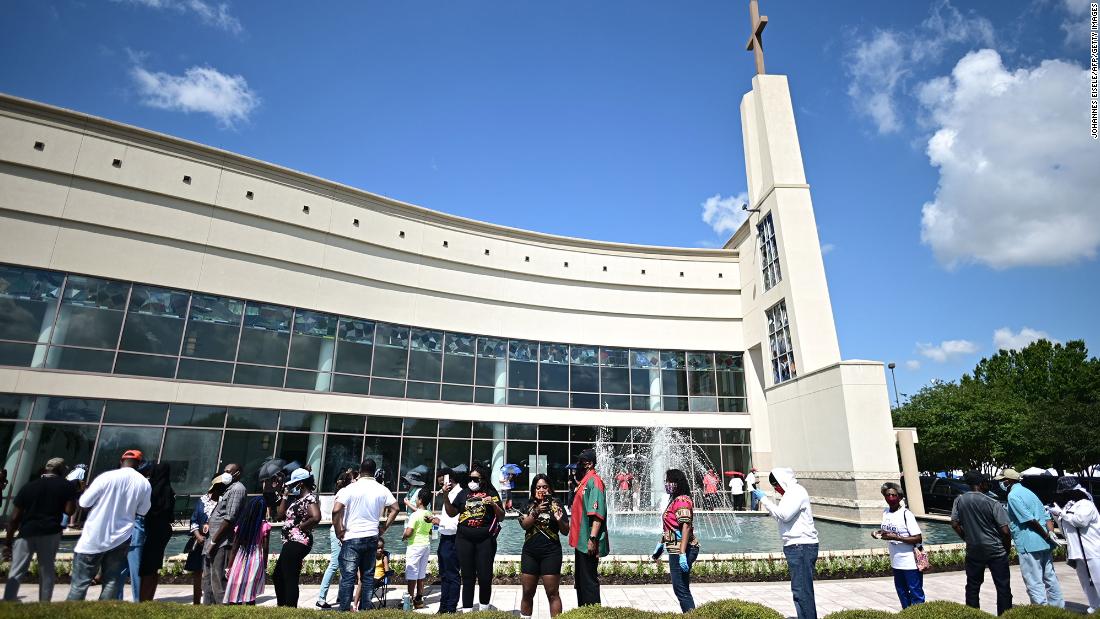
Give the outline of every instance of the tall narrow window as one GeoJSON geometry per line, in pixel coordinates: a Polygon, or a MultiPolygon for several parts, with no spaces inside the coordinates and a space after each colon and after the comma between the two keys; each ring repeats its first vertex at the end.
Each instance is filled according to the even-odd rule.
{"type": "Polygon", "coordinates": [[[766,311],[774,381],[777,384],[791,379],[797,376],[793,346],[791,340],[787,311],[785,305],[785,299],[781,301],[766,311]]]}
{"type": "Polygon", "coordinates": [[[772,214],[769,212],[757,226],[760,250],[764,286],[765,292],[781,281],[782,277],[772,214]]]}

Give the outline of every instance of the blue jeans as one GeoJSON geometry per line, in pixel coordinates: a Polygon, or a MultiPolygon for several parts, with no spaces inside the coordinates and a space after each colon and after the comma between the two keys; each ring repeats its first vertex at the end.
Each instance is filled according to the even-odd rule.
{"type": "Polygon", "coordinates": [[[339,563],[342,544],[336,536],[334,527],[331,527],[329,535],[330,547],[331,551],[329,564],[322,578],[318,595],[318,602],[327,602],[327,598],[332,578],[335,574],[339,572],[339,563]]]}
{"type": "Polygon", "coordinates": [[[916,604],[920,604],[925,602],[925,595],[923,591],[923,575],[918,569],[907,570],[897,569],[893,569],[894,584],[897,592],[902,609],[908,608],[910,606],[916,604]]]}
{"type": "Polygon", "coordinates": [[[441,535],[437,551],[439,571],[441,579],[440,602],[439,611],[444,612],[456,612],[459,600],[461,588],[461,580],[459,572],[459,561],[456,546],[457,535],[441,535]]]}
{"type": "Polygon", "coordinates": [[[1050,550],[1034,552],[1019,552],[1019,563],[1022,575],[1031,603],[1038,605],[1046,605],[1064,608],[1064,600],[1058,579],[1055,573],[1052,554],[1050,550]]]}
{"type": "Polygon", "coordinates": [[[339,610],[344,611],[350,611],[357,577],[361,582],[361,592],[358,610],[365,610],[372,607],[371,599],[373,594],[374,574],[377,547],[379,537],[377,535],[363,538],[345,539],[341,548],[339,558],[340,584],[338,598],[339,610]],[[364,573],[360,576],[361,568],[364,573]]]}
{"type": "MultiPolygon", "coordinates": [[[[127,553],[127,562],[120,575],[120,584],[124,585],[128,576],[131,584],[132,602],[138,602],[140,599],[140,577],[139,573],[141,556],[143,545],[133,545],[134,539],[132,536],[131,544],[127,553]]],[[[117,591],[115,598],[117,600],[123,600],[124,586],[120,586],[117,591]]]]}
{"type": "MultiPolygon", "coordinates": [[[[685,613],[695,608],[694,600],[690,590],[690,573],[682,571],[680,567],[680,553],[668,553],[669,570],[674,593],[680,605],[681,611],[685,613]]],[[[687,556],[689,567],[695,563],[700,549],[696,546],[689,546],[687,556]]]]}
{"type": "Polygon", "coordinates": [[[798,619],[817,619],[816,603],[813,584],[814,566],[818,556],[819,544],[796,544],[785,546],[783,549],[789,569],[792,593],[798,619]]]}
{"type": "Polygon", "coordinates": [[[117,599],[117,593],[121,591],[124,581],[122,577],[122,569],[126,565],[129,540],[115,548],[101,553],[89,554],[78,553],[74,555],[72,569],[72,578],[67,601],[81,601],[85,599],[88,588],[97,574],[102,570],[103,576],[103,584],[99,600],[112,600],[117,599]]]}

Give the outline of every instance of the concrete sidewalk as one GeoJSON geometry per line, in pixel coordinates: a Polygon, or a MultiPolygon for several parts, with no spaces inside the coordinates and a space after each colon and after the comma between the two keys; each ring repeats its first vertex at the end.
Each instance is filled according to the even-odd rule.
{"type": "MultiPolygon", "coordinates": [[[[818,612],[821,617],[838,610],[863,608],[896,611],[900,609],[891,577],[862,579],[819,581],[815,583],[818,612]]],[[[734,598],[760,603],[772,607],[788,617],[794,617],[795,613],[788,582],[758,583],[697,584],[691,587],[696,603],[700,605],[709,601],[734,598]]],[[[674,612],[680,609],[669,584],[653,585],[603,585],[602,592],[604,606],[627,606],[652,611],[674,612]]],[[[965,574],[961,572],[930,573],[925,577],[924,586],[928,600],[946,600],[962,602],[964,597],[965,574]]],[[[1075,573],[1060,563],[1057,568],[1068,609],[1083,613],[1086,608],[1086,600],[1075,573]]],[[[492,604],[501,610],[518,612],[521,594],[520,586],[493,587],[492,604]]],[[[191,587],[178,585],[165,585],[158,589],[157,601],[191,603],[191,587]]],[[[1015,603],[1020,606],[1029,602],[1018,567],[1012,566],[1012,589],[1015,603]]],[[[980,596],[982,609],[992,613],[996,612],[995,590],[988,576],[980,596]]],[[[319,587],[315,585],[302,586],[300,607],[313,608],[319,587]]],[[[535,598],[535,617],[548,618],[549,614],[544,593],[540,587],[535,598]]],[[[576,592],[571,586],[560,589],[565,610],[576,607],[576,592]]],[[[25,602],[37,601],[37,585],[24,585],[20,590],[20,599],[25,602]]],[[[257,603],[263,606],[275,606],[274,588],[268,585],[257,603]]],[[[435,612],[438,607],[438,587],[431,587],[427,597],[429,608],[420,612],[435,612]]],[[[388,606],[399,606],[404,588],[390,587],[388,606]]],[[[68,585],[57,585],[54,591],[54,601],[63,601],[68,592],[68,585]]],[[[329,602],[335,602],[338,587],[334,586],[329,591],[329,602]]],[[[98,595],[98,588],[88,590],[90,599],[98,595]]]]}

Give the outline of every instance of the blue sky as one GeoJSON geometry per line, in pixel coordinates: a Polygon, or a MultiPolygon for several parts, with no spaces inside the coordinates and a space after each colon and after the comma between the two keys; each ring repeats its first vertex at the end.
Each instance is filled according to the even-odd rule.
{"type": "MultiPolygon", "coordinates": [[[[736,223],[745,180],[738,106],[753,74],[752,56],[743,50],[748,31],[747,3],[733,0],[682,3],[598,0],[583,2],[385,2],[282,3],[181,0],[62,1],[12,0],[0,9],[0,90],[224,148],[441,211],[546,232],[625,242],[689,246],[720,246],[736,223]]],[[[767,70],[789,76],[844,357],[897,361],[899,391],[910,394],[932,378],[955,378],[1000,344],[1018,345],[1039,335],[1100,343],[1095,307],[1100,299],[1100,144],[1087,135],[1087,2],[1068,0],[1021,2],[763,2],[767,70]]]]}

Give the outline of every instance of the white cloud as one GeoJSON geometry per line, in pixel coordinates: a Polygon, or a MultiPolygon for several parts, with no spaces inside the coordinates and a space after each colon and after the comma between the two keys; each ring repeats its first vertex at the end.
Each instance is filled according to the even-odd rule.
{"type": "Polygon", "coordinates": [[[1088,75],[1085,69],[1061,60],[1047,60],[1035,67],[1007,71],[996,51],[986,49],[968,54],[957,63],[951,75],[930,80],[919,89],[919,99],[935,132],[927,141],[927,155],[940,174],[934,200],[922,206],[922,241],[931,247],[939,261],[950,268],[962,263],[977,262],[996,268],[1059,265],[1095,257],[1100,246],[1100,179],[1100,151],[1088,135],[1088,75]]]}
{"type": "Polygon", "coordinates": [[[835,250],[836,246],[831,243],[823,243],[820,247],[821,252],[823,256],[828,254],[835,250]]]}
{"type": "Polygon", "coordinates": [[[913,371],[919,370],[921,367],[921,362],[918,360],[908,360],[905,362],[905,366],[908,370],[913,371]]]}
{"type": "Polygon", "coordinates": [[[170,10],[182,13],[191,12],[198,16],[205,24],[220,28],[238,35],[243,29],[239,20],[230,14],[228,4],[220,3],[215,5],[203,0],[113,0],[117,2],[123,2],[159,10],[170,10]]]}
{"type": "Polygon", "coordinates": [[[701,205],[703,210],[702,218],[717,234],[729,235],[736,231],[741,224],[747,217],[748,213],[740,208],[748,202],[747,192],[743,192],[737,195],[724,198],[719,194],[709,197],[701,205]]]}
{"type": "Polygon", "coordinates": [[[249,87],[243,75],[226,75],[211,67],[194,66],[187,69],[183,75],[174,75],[164,72],[150,72],[138,64],[132,68],[131,73],[144,104],[151,107],[188,113],[197,112],[213,115],[223,127],[232,127],[238,122],[247,121],[250,115],[260,103],[260,99],[249,87]]]}
{"type": "Polygon", "coordinates": [[[1044,331],[1037,330],[1026,327],[1021,328],[1018,333],[1013,333],[1010,328],[1005,327],[995,330],[993,337],[994,347],[998,350],[1019,350],[1040,339],[1045,339],[1049,341],[1056,342],[1049,334],[1044,331]]]}
{"type": "Polygon", "coordinates": [[[991,22],[987,19],[971,15],[964,16],[946,0],[942,0],[932,7],[930,15],[916,28],[910,31],[875,29],[871,37],[859,43],[850,54],[848,69],[851,80],[848,93],[857,111],[871,119],[880,134],[896,133],[903,125],[900,99],[912,74],[912,67],[940,58],[949,46],[967,43],[979,43],[989,46],[993,45],[994,33],[991,22]]]}
{"type": "Polygon", "coordinates": [[[937,345],[929,343],[917,343],[917,350],[919,354],[934,361],[942,363],[952,358],[975,353],[979,350],[977,344],[968,340],[946,340],[937,345]]]}
{"type": "Polygon", "coordinates": [[[1067,14],[1061,24],[1061,28],[1065,33],[1065,46],[1070,47],[1086,47],[1090,39],[1090,0],[1063,0],[1062,5],[1067,14]]]}

